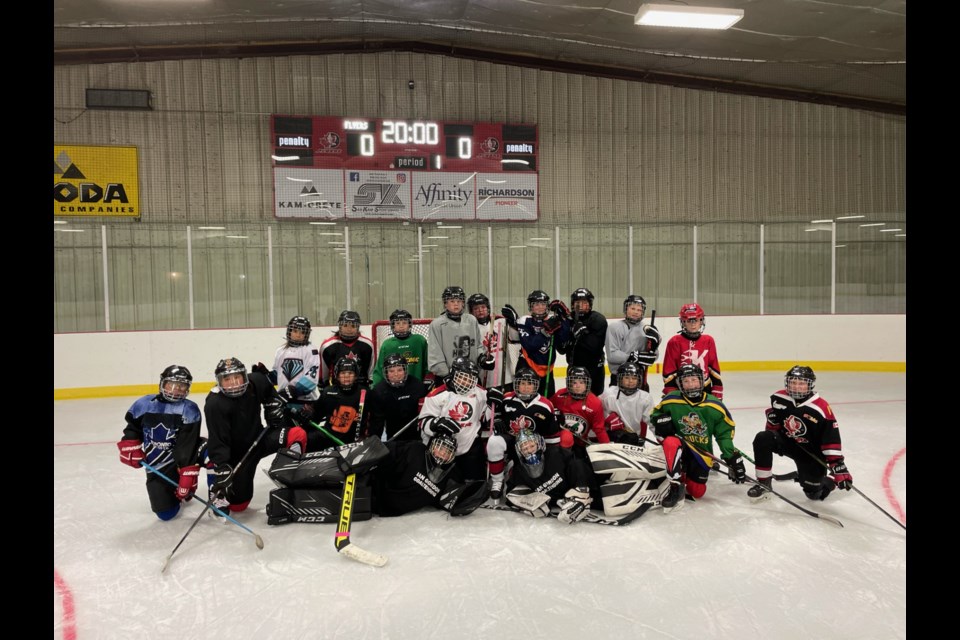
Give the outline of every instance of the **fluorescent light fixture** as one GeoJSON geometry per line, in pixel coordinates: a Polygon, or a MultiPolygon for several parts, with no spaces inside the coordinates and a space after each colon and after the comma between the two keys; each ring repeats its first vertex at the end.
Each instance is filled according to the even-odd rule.
{"type": "Polygon", "coordinates": [[[884,223],[866,223],[868,224],[864,224],[858,225],[861,227],[868,227],[883,226],[886,224],[884,223]]]}
{"type": "Polygon", "coordinates": [[[438,228],[443,229],[462,229],[462,226],[446,226],[441,223],[438,223],[438,228]]]}
{"type": "Polygon", "coordinates": [[[906,237],[906,234],[904,233],[899,233],[894,235],[896,236],[894,237],[906,237]]]}
{"type": "Polygon", "coordinates": [[[849,216],[841,216],[837,217],[837,220],[861,219],[862,219],[866,217],[865,215],[851,215],[849,216]]]}
{"type": "Polygon", "coordinates": [[[56,229],[54,230],[58,232],[77,233],[84,232],[84,230],[82,229],[56,229]]]}
{"type": "Polygon", "coordinates": [[[898,228],[895,228],[891,229],[882,229],[878,231],[882,233],[889,232],[896,232],[901,231],[903,230],[898,228]]]}
{"type": "Polygon", "coordinates": [[[526,248],[526,245],[512,245],[507,248],[514,249],[526,248]]]}
{"type": "Polygon", "coordinates": [[[689,28],[710,29],[720,30],[729,28],[743,18],[745,12],[741,9],[736,9],[713,7],[684,6],[680,5],[643,3],[635,17],[635,25],[689,28]]]}
{"type": "Polygon", "coordinates": [[[225,230],[225,227],[221,226],[201,226],[197,228],[199,229],[197,230],[225,230]]]}
{"type": "Polygon", "coordinates": [[[811,224],[832,223],[834,221],[831,219],[824,219],[822,220],[815,220],[811,221],[811,224]]]}
{"type": "Polygon", "coordinates": [[[54,224],[68,224],[68,222],[63,220],[54,220],[54,224]]]}
{"type": "Polygon", "coordinates": [[[437,239],[449,239],[449,237],[447,236],[429,236],[426,238],[430,240],[437,239]]]}
{"type": "Polygon", "coordinates": [[[439,245],[437,244],[423,244],[422,247],[425,248],[431,248],[439,247],[439,245]]]}
{"type": "Polygon", "coordinates": [[[527,239],[530,241],[548,241],[552,239],[548,237],[535,237],[537,238],[533,238],[527,239]]]}
{"type": "Polygon", "coordinates": [[[234,239],[246,239],[250,236],[244,235],[226,235],[223,237],[234,239]]]}
{"type": "Polygon", "coordinates": [[[341,232],[318,232],[317,235],[336,236],[341,236],[344,234],[341,232]]]}
{"type": "Polygon", "coordinates": [[[310,225],[325,225],[329,226],[338,224],[335,222],[322,222],[316,221],[318,222],[309,222],[310,225]]]}
{"type": "Polygon", "coordinates": [[[331,245],[346,245],[346,242],[344,241],[328,241],[328,244],[331,245]]]}
{"type": "Polygon", "coordinates": [[[848,246],[846,245],[834,245],[834,248],[842,248],[848,246]]]}
{"type": "Polygon", "coordinates": [[[829,231],[831,230],[826,228],[820,227],[816,227],[814,228],[808,228],[804,230],[805,232],[824,231],[829,231]]]}

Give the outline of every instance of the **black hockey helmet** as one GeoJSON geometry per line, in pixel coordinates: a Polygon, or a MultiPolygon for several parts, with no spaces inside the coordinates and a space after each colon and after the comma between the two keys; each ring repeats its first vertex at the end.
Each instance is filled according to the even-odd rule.
{"type": "Polygon", "coordinates": [[[453,466],[457,449],[456,437],[448,433],[438,433],[430,439],[425,452],[427,475],[432,482],[436,483],[440,482],[453,466]]]}
{"type": "Polygon", "coordinates": [[[573,307],[575,302],[586,300],[590,306],[591,311],[593,307],[594,296],[589,289],[581,287],[572,292],[570,298],[571,302],[570,306],[573,307]]]}
{"type": "Polygon", "coordinates": [[[361,318],[358,312],[351,310],[345,310],[340,313],[338,320],[338,334],[342,337],[350,339],[356,338],[360,332],[361,318]],[[343,327],[351,328],[351,332],[344,336],[343,327]]]}
{"type": "Polygon", "coordinates": [[[235,357],[230,357],[219,361],[215,369],[215,376],[219,387],[222,393],[229,397],[237,397],[243,395],[249,384],[249,379],[245,365],[235,357]],[[236,384],[224,385],[224,379],[232,376],[236,374],[242,375],[242,383],[236,384]]]}
{"type": "Polygon", "coordinates": [[[811,367],[799,365],[796,365],[786,372],[784,380],[784,386],[787,394],[795,400],[802,401],[813,395],[816,381],[816,375],[811,367]],[[795,384],[791,384],[791,381],[801,381],[807,384],[806,390],[802,390],[795,384]]]}
{"type": "Polygon", "coordinates": [[[634,394],[639,390],[642,377],[642,372],[639,364],[631,361],[620,366],[617,372],[617,385],[620,393],[628,396],[634,394]],[[624,386],[624,380],[628,378],[633,379],[635,383],[631,386],[624,386]]]}
{"type": "Polygon", "coordinates": [[[684,397],[693,402],[698,402],[702,400],[704,396],[704,375],[702,370],[697,364],[688,363],[680,366],[677,371],[676,378],[677,386],[684,397]],[[699,382],[695,388],[687,389],[684,384],[684,380],[690,378],[694,378],[699,382]]]}
{"type": "Polygon", "coordinates": [[[538,393],[540,381],[536,373],[528,367],[523,367],[515,374],[513,382],[513,388],[514,392],[519,399],[524,402],[528,402],[534,398],[538,393]],[[522,383],[532,383],[534,387],[532,392],[524,393],[521,392],[520,385],[522,383]]]}
{"type": "Polygon", "coordinates": [[[586,398],[590,390],[592,382],[592,378],[586,367],[580,366],[573,366],[568,368],[566,378],[566,385],[570,396],[575,399],[582,400],[586,398]],[[585,382],[585,390],[581,393],[574,393],[570,386],[570,382],[574,380],[581,380],[585,382]]]}
{"type": "Polygon", "coordinates": [[[624,319],[628,323],[634,325],[642,321],[645,314],[646,306],[645,299],[641,296],[634,294],[630,294],[624,299],[623,306],[624,319]],[[633,320],[626,317],[627,308],[633,305],[640,305],[642,310],[639,319],[633,320]]]}
{"type": "Polygon", "coordinates": [[[185,399],[189,393],[193,377],[189,370],[185,367],[178,365],[170,365],[160,374],[159,392],[166,401],[175,402],[185,399]],[[164,389],[167,382],[178,383],[171,385],[171,389],[164,389]]]}
{"type": "Polygon", "coordinates": [[[528,309],[530,313],[535,319],[540,320],[544,319],[547,314],[545,310],[543,313],[534,313],[532,308],[535,303],[541,303],[548,304],[550,301],[550,296],[543,290],[538,289],[531,292],[527,297],[528,309]]]}
{"type": "Polygon", "coordinates": [[[309,320],[304,316],[298,316],[291,318],[287,325],[286,334],[286,339],[288,346],[303,346],[308,344],[311,332],[311,325],[309,320]],[[293,340],[290,335],[295,328],[303,332],[304,336],[301,340],[293,340]]]}
{"type": "Polygon", "coordinates": [[[442,300],[445,304],[449,300],[459,300],[464,301],[467,299],[463,288],[459,286],[453,285],[445,288],[442,293],[442,300]]]}
{"type": "Polygon", "coordinates": [[[360,368],[357,359],[347,356],[341,356],[334,365],[333,376],[334,383],[344,391],[350,391],[353,387],[360,375],[360,368]],[[353,372],[355,375],[354,382],[348,385],[342,384],[339,377],[343,372],[353,372]]]}
{"type": "Polygon", "coordinates": [[[403,309],[398,309],[389,315],[390,327],[393,334],[399,338],[405,338],[409,336],[412,330],[412,321],[413,319],[411,313],[403,309]],[[396,321],[407,321],[409,324],[406,331],[398,332],[395,326],[396,321]]]}
{"type": "Polygon", "coordinates": [[[383,365],[383,376],[390,386],[395,387],[402,387],[406,381],[408,376],[407,361],[400,353],[392,353],[385,358],[383,365]],[[390,369],[398,366],[402,368],[403,372],[403,378],[398,382],[391,381],[388,373],[390,369]]]}
{"type": "Polygon", "coordinates": [[[467,300],[467,307],[469,312],[473,313],[475,306],[484,305],[488,308],[488,314],[491,313],[491,304],[489,298],[485,295],[481,293],[474,293],[467,300]]]}
{"type": "Polygon", "coordinates": [[[450,381],[455,392],[460,395],[466,395],[472,391],[477,385],[480,377],[480,370],[477,363],[465,357],[457,357],[452,364],[450,374],[450,381]]]}

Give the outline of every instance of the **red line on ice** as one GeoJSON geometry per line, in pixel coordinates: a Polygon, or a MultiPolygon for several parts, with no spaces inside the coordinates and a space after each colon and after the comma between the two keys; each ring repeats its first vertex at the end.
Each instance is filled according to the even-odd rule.
{"type": "Polygon", "coordinates": [[[60,596],[62,601],[63,617],[63,636],[64,640],[76,640],[76,625],[74,603],[72,594],[68,586],[56,570],[54,572],[54,581],[55,587],[60,596]]]}
{"type": "Polygon", "coordinates": [[[900,458],[904,456],[906,451],[906,446],[893,456],[888,462],[883,473],[882,484],[888,500],[894,508],[899,519],[902,524],[906,525],[906,518],[905,513],[896,498],[890,484],[890,477],[896,464],[900,458]]]}

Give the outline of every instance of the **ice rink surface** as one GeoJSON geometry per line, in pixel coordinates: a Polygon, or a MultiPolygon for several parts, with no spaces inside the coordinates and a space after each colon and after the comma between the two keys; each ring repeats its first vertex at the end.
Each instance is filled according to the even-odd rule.
{"type": "MultiPolygon", "coordinates": [[[[824,502],[809,502],[795,482],[777,482],[773,488],[799,505],[842,520],[843,529],[808,515],[777,498],[753,505],[745,495],[748,485],[734,485],[724,476],[712,474],[704,498],[668,515],[656,508],[626,527],[562,523],[482,508],[460,519],[430,509],[397,518],[379,518],[353,523],[351,539],[360,547],[389,556],[388,565],[376,569],[340,556],[333,547],[335,524],[266,525],[265,509],[272,482],[259,472],[251,508],[235,517],[263,538],[265,547],[258,551],[253,537],[238,526],[203,517],[161,575],[162,564],[204,506],[192,500],[173,521],[161,522],[151,513],[144,486],[145,473],[120,464],[115,443],[121,437],[124,413],[136,397],[54,401],[54,638],[187,639],[456,639],[491,638],[603,640],[608,638],[805,640],[810,638],[881,639],[906,638],[906,532],[857,492],[835,492],[824,502]]],[[[817,390],[831,403],[840,424],[846,461],[858,490],[906,524],[906,376],[902,373],[842,373],[818,372],[817,390]]],[[[782,373],[725,373],[725,401],[737,423],[735,443],[752,458],[752,438],[762,427],[769,394],[782,386],[782,373]]],[[[775,456],[774,473],[794,470],[790,460],[775,456]]],[[[660,382],[651,376],[652,390],[659,397],[660,382]]],[[[204,393],[190,396],[203,408],[204,393]]]]}

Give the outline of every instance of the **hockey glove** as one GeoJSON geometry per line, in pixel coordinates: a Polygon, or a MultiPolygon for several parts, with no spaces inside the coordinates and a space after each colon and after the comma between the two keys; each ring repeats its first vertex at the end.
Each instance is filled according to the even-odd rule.
{"type": "Polygon", "coordinates": [[[277,392],[279,396],[285,404],[288,404],[295,401],[295,394],[293,390],[292,386],[287,386],[277,392]]]}
{"type": "Polygon", "coordinates": [[[496,360],[495,356],[491,355],[480,355],[478,359],[478,363],[480,368],[487,371],[495,369],[496,360]]]}
{"type": "Polygon", "coordinates": [[[647,350],[652,351],[656,351],[661,343],[662,339],[659,329],[652,325],[644,325],[643,330],[647,338],[647,350]]]}
{"type": "Polygon", "coordinates": [[[495,413],[498,414],[502,411],[504,400],[504,394],[501,389],[494,387],[487,390],[487,401],[492,407],[495,413]]]}
{"type": "Polygon", "coordinates": [[[849,472],[843,460],[829,464],[830,471],[830,475],[836,483],[837,488],[849,491],[852,487],[852,476],[849,472]]]}
{"type": "Polygon", "coordinates": [[[777,410],[771,407],[771,408],[766,409],[765,414],[767,422],[767,429],[774,430],[778,428],[782,425],[782,418],[777,410]],[[775,429],[769,429],[773,426],[775,429]]]}
{"type": "Polygon", "coordinates": [[[269,376],[269,371],[267,367],[261,362],[257,362],[257,363],[251,366],[251,371],[255,373],[259,373],[266,376],[269,376]]]}
{"type": "Polygon", "coordinates": [[[572,333],[573,339],[576,340],[580,339],[583,335],[587,333],[588,329],[583,323],[578,322],[573,326],[572,333]]]}
{"type": "Polygon", "coordinates": [[[435,420],[431,426],[434,434],[445,434],[456,435],[461,429],[457,423],[451,419],[446,417],[440,417],[435,420]]]}
{"type": "Polygon", "coordinates": [[[625,429],[625,424],[621,418],[616,412],[612,412],[605,418],[605,428],[610,431],[617,431],[625,429]]]}
{"type": "Polygon", "coordinates": [[[563,321],[558,315],[552,315],[543,322],[542,331],[545,335],[552,335],[558,331],[562,325],[563,321]]]}
{"type": "Polygon", "coordinates": [[[124,439],[117,443],[121,462],[134,468],[141,468],[141,460],[145,460],[141,441],[130,439],[124,439]]]}
{"type": "Polygon", "coordinates": [[[299,444],[301,453],[306,453],[307,437],[306,431],[301,426],[294,426],[281,430],[280,439],[281,445],[287,448],[291,448],[295,444],[299,444]]]}
{"type": "Polygon", "coordinates": [[[509,433],[509,427],[507,423],[503,420],[497,417],[494,421],[494,433],[501,436],[509,433]]]}
{"type": "Polygon", "coordinates": [[[668,414],[663,414],[652,417],[652,421],[654,428],[655,434],[662,439],[667,437],[676,435],[676,429],[672,417],[668,414]]]}
{"type": "Polygon", "coordinates": [[[509,304],[502,307],[501,313],[505,319],[506,323],[511,327],[516,328],[517,324],[518,315],[516,310],[509,304]]]}
{"type": "Polygon", "coordinates": [[[176,490],[176,496],[180,501],[189,500],[197,489],[199,473],[199,465],[193,465],[179,468],[179,479],[178,486],[176,490]]]}
{"type": "Polygon", "coordinates": [[[742,456],[738,453],[734,453],[730,458],[725,458],[724,461],[728,467],[728,478],[733,482],[737,484],[741,484],[745,482],[746,478],[746,472],[742,456]]]}
{"type": "Polygon", "coordinates": [[[214,482],[212,486],[212,491],[221,496],[225,495],[231,486],[233,478],[233,469],[231,465],[227,463],[223,463],[215,466],[213,473],[214,477],[214,482]]]}
{"type": "Polygon", "coordinates": [[[628,358],[628,362],[634,362],[645,367],[649,367],[655,364],[658,357],[658,353],[656,350],[652,351],[641,351],[637,350],[632,352],[628,358]]]}
{"type": "Polygon", "coordinates": [[[567,491],[564,498],[558,500],[557,505],[560,510],[556,518],[561,522],[567,524],[573,524],[588,516],[591,499],[588,487],[576,487],[567,491]]]}
{"type": "Polygon", "coordinates": [[[558,299],[555,299],[549,303],[548,308],[551,311],[562,319],[570,318],[570,310],[564,302],[558,299]]]}

